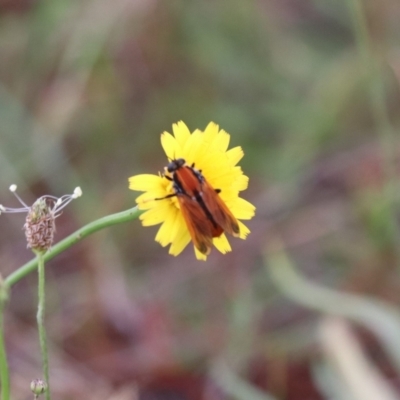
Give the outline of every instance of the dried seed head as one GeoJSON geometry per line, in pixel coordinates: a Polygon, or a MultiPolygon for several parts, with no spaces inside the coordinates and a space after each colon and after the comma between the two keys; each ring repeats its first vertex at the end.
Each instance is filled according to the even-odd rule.
{"type": "Polygon", "coordinates": [[[61,210],[73,200],[81,196],[82,192],[79,187],[75,188],[73,194],[64,195],[59,198],[49,195],[41,196],[30,208],[16,193],[17,185],[11,185],[10,190],[16,197],[23,207],[17,208],[4,207],[0,203],[0,213],[19,213],[24,212],[28,214],[24,225],[25,234],[27,239],[27,247],[35,251],[44,252],[50,248],[53,242],[55,230],[55,219],[61,214],[61,210]]]}
{"type": "Polygon", "coordinates": [[[54,213],[47,203],[45,198],[39,198],[32,206],[27,214],[26,221],[23,228],[24,228],[27,241],[27,247],[40,252],[46,252],[52,245],[56,228],[55,223],[55,217],[54,213]]]}

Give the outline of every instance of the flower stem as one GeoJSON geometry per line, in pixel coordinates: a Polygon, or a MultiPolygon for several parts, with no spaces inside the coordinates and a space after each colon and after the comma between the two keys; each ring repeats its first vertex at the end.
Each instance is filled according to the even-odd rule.
{"type": "Polygon", "coordinates": [[[43,378],[47,385],[47,389],[45,393],[46,400],[50,400],[50,387],[49,376],[48,359],[47,344],[46,333],[44,324],[45,308],[45,268],[44,253],[40,251],[37,252],[38,270],[38,301],[37,320],[39,336],[40,345],[42,358],[43,378]]]}
{"type": "Polygon", "coordinates": [[[0,374],[1,396],[1,400],[9,400],[10,398],[9,376],[9,372],[6,352],[4,340],[4,312],[5,304],[7,297],[7,289],[0,275],[0,374]]]}
{"type": "MultiPolygon", "coordinates": [[[[113,225],[130,221],[136,219],[142,212],[136,207],[114,214],[106,216],[90,223],[75,232],[55,245],[43,255],[44,263],[50,260],[60,253],[94,232],[113,225]]],[[[5,287],[10,287],[35,270],[38,264],[38,259],[34,258],[9,275],[4,281],[5,287]]]]}

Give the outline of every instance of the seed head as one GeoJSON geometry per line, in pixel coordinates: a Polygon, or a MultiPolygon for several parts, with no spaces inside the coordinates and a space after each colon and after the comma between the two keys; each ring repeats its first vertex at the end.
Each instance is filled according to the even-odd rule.
{"type": "Polygon", "coordinates": [[[55,223],[55,216],[52,210],[47,203],[45,198],[39,198],[32,206],[27,214],[26,221],[23,227],[27,241],[27,247],[40,252],[46,252],[52,245],[56,228],[55,223]]]}
{"type": "Polygon", "coordinates": [[[28,206],[19,196],[16,192],[17,186],[13,184],[10,186],[10,190],[22,205],[20,208],[15,208],[5,207],[0,204],[0,213],[19,213],[23,212],[27,213],[26,221],[23,227],[27,241],[27,247],[39,252],[46,252],[52,245],[56,229],[55,224],[55,219],[61,214],[61,210],[73,200],[83,195],[80,187],[75,188],[73,194],[64,195],[59,198],[49,195],[43,196],[36,200],[32,206],[28,206]]]}

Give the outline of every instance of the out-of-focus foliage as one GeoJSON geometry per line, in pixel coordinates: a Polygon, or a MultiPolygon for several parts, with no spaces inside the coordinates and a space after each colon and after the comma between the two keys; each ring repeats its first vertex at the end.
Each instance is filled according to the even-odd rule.
{"type": "MultiPolygon", "coordinates": [[[[0,0],[0,203],[12,206],[15,202],[7,188],[14,182],[28,203],[46,192],[58,196],[80,185],[85,195],[71,205],[58,220],[56,240],[98,217],[131,207],[136,194],[128,190],[129,175],[160,172],[167,162],[160,146],[159,134],[181,119],[193,130],[214,121],[231,134],[231,146],[241,145],[246,153],[241,165],[251,181],[245,196],[257,206],[257,217],[248,223],[252,232],[247,241],[233,241],[233,253],[223,256],[214,252],[206,263],[195,262],[191,248],[175,259],[153,241],[156,229],[142,229],[139,222],[114,227],[87,239],[48,264],[47,320],[54,399],[131,399],[178,399],[278,398],[296,400],[329,398],[327,388],[336,379],[330,371],[316,327],[321,314],[287,300],[266,275],[262,256],[270,242],[279,236],[298,271],[323,285],[387,303],[396,311],[400,302],[400,251],[398,163],[399,142],[400,10],[399,0],[317,0],[201,1],[113,0],[0,0]]],[[[35,327],[36,279],[33,275],[13,288],[5,326],[14,398],[27,398],[30,379],[40,374],[40,360],[35,327]]],[[[23,216],[0,216],[0,272],[5,276],[31,258],[22,235],[23,216]]],[[[359,329],[356,337],[373,356],[380,373],[398,383],[397,371],[371,331],[359,329]]]]}

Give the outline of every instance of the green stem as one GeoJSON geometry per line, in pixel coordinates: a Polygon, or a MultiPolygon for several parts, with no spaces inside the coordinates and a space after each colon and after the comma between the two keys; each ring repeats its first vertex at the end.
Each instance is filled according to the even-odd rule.
{"type": "Polygon", "coordinates": [[[41,251],[37,252],[38,270],[38,303],[37,320],[39,336],[40,345],[42,358],[43,378],[47,384],[47,388],[45,394],[46,400],[50,400],[50,387],[49,376],[48,357],[47,344],[46,333],[44,324],[45,308],[45,266],[44,255],[41,251]]]}
{"type": "MultiPolygon", "coordinates": [[[[88,224],[75,232],[55,245],[48,251],[47,251],[43,257],[45,262],[50,260],[60,253],[94,232],[113,225],[130,221],[135,219],[143,212],[134,207],[133,208],[101,218],[88,224]]],[[[37,268],[38,262],[36,257],[9,275],[4,281],[5,287],[10,287],[12,286],[37,268]]]]}
{"type": "Polygon", "coordinates": [[[4,340],[4,312],[5,304],[7,297],[7,288],[2,280],[1,275],[0,278],[0,326],[0,373],[1,395],[1,400],[9,400],[10,398],[9,375],[9,371],[6,352],[4,340]]]}

